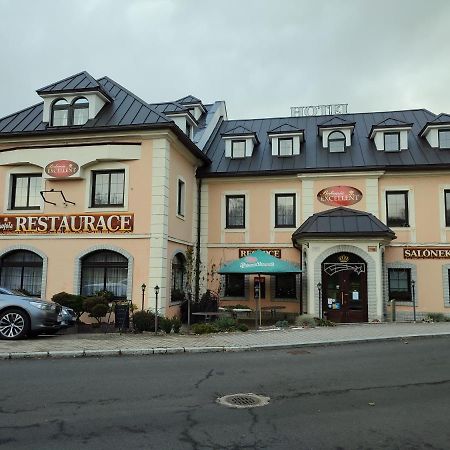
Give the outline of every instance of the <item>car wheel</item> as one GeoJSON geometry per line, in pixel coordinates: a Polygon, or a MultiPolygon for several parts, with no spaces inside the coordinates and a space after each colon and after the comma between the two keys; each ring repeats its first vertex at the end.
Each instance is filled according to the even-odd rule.
{"type": "Polygon", "coordinates": [[[26,335],[29,329],[30,323],[29,319],[26,313],[19,309],[9,309],[0,313],[0,338],[5,339],[13,340],[14,339],[19,339],[26,335]]]}

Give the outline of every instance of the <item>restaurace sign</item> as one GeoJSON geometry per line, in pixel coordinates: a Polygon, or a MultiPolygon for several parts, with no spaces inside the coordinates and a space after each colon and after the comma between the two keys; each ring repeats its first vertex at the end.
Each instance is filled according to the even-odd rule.
{"type": "Polygon", "coordinates": [[[359,202],[363,196],[362,192],[356,188],[349,186],[333,186],[322,189],[317,195],[317,199],[322,203],[331,206],[347,206],[352,205],[359,202]]]}
{"type": "MultiPolygon", "coordinates": [[[[261,250],[269,254],[270,255],[280,259],[281,257],[281,249],[275,248],[267,248],[265,249],[260,249],[261,250]]],[[[257,249],[253,248],[243,248],[239,249],[239,258],[241,258],[249,255],[259,249],[257,249]]]]}
{"type": "Polygon", "coordinates": [[[11,215],[0,215],[0,235],[11,234],[48,234],[55,233],[60,234],[83,233],[128,233],[133,231],[134,221],[134,214],[87,214],[85,215],[25,215],[21,216],[11,215]]]}

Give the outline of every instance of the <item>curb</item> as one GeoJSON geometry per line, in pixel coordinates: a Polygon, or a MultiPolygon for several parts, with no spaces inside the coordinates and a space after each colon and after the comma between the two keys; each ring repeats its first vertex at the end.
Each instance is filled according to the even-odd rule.
{"type": "Polygon", "coordinates": [[[192,353],[242,352],[251,351],[277,350],[307,347],[323,347],[354,344],[368,343],[399,340],[402,341],[446,337],[450,337],[450,332],[435,334],[415,334],[399,336],[364,338],[358,338],[347,340],[325,342],[321,341],[304,343],[282,344],[262,344],[239,346],[221,346],[199,347],[162,347],[135,349],[108,349],[102,350],[98,349],[94,350],[90,349],[63,351],[59,350],[51,351],[23,352],[6,352],[0,353],[0,360],[49,359],[100,357],[123,356],[141,356],[171,354],[192,353]]]}

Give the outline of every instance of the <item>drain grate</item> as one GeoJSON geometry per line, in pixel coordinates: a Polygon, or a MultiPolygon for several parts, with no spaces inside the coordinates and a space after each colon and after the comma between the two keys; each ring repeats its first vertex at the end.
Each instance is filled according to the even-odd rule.
{"type": "Polygon", "coordinates": [[[231,394],[221,397],[216,400],[221,405],[230,407],[235,408],[250,408],[264,406],[269,404],[270,398],[268,397],[251,393],[239,393],[237,394],[231,394]]]}

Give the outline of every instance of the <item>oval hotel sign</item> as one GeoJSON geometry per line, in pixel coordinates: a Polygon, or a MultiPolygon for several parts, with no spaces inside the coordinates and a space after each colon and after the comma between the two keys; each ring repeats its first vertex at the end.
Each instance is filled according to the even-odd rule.
{"type": "Polygon", "coordinates": [[[49,163],[45,168],[46,174],[52,177],[59,178],[69,177],[73,175],[78,172],[79,168],[78,164],[73,161],[67,160],[59,160],[49,163]]]}
{"type": "Polygon", "coordinates": [[[362,192],[355,188],[350,186],[333,186],[322,189],[317,195],[318,200],[322,203],[331,206],[347,206],[352,205],[357,203],[361,200],[363,195],[362,192]]]}

